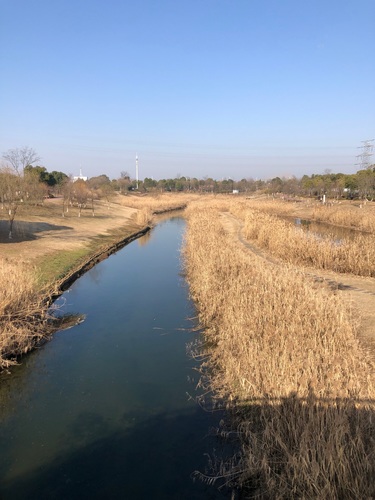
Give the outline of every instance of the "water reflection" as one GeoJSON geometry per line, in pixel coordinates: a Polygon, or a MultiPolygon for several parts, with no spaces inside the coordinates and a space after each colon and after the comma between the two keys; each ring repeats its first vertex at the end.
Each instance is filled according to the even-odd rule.
{"type": "Polygon", "coordinates": [[[365,237],[369,235],[366,233],[359,232],[353,229],[342,227],[304,219],[298,218],[292,218],[288,217],[287,220],[292,223],[304,230],[321,238],[327,238],[339,241],[346,239],[351,241],[355,239],[359,234],[365,237]]]}
{"type": "Polygon", "coordinates": [[[55,335],[54,339],[26,358],[0,388],[2,415],[0,434],[0,497],[4,500],[22,498],[91,498],[225,498],[224,494],[192,480],[190,476],[195,469],[204,470],[206,463],[205,453],[211,452],[214,445],[212,438],[207,438],[208,429],[218,423],[222,415],[206,413],[186,395],[195,391],[189,380],[196,363],[186,356],[186,345],[199,335],[191,331],[192,324],[187,318],[194,317],[194,309],[188,298],[188,290],[180,274],[180,248],[184,226],[183,219],[174,218],[157,226],[142,245],[132,243],[96,266],[76,282],[61,298],[62,311],[66,313],[79,312],[86,315],[86,320],[81,324],[55,335]]]}

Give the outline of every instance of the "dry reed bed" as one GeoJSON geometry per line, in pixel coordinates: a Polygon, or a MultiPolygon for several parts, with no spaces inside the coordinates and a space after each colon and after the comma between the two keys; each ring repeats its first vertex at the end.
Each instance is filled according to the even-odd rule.
{"type": "Polygon", "coordinates": [[[216,210],[190,208],[184,251],[186,268],[192,298],[198,306],[200,323],[204,326],[206,343],[199,352],[207,357],[203,367],[203,385],[218,398],[223,398],[238,412],[237,429],[241,444],[240,456],[216,473],[259,498],[368,498],[375,495],[373,479],[375,472],[374,457],[375,447],[374,390],[371,365],[360,348],[350,316],[338,297],[330,291],[315,284],[289,267],[268,266],[256,257],[243,253],[225,234],[216,210]]]}
{"type": "Polygon", "coordinates": [[[246,199],[246,202],[242,201],[238,203],[244,207],[258,209],[263,211],[267,213],[287,216],[292,214],[296,209],[303,205],[309,209],[316,204],[314,201],[307,199],[302,201],[297,199],[293,200],[282,200],[277,198],[273,198],[269,196],[265,197],[262,197],[258,197],[250,198],[246,199]]]}
{"type": "Polygon", "coordinates": [[[324,205],[315,200],[309,199],[281,200],[277,198],[273,199],[269,197],[254,197],[246,200],[246,203],[242,202],[242,207],[257,209],[270,214],[287,216],[297,212],[302,208],[311,214],[309,218],[316,221],[344,227],[348,227],[371,233],[375,233],[375,205],[372,203],[366,203],[357,201],[356,203],[342,202],[334,202],[324,205]]]}
{"type": "Polygon", "coordinates": [[[178,194],[172,193],[163,193],[161,194],[127,195],[126,197],[122,197],[121,202],[122,205],[137,209],[138,211],[135,217],[135,222],[141,226],[149,225],[151,222],[154,214],[178,209],[179,208],[183,208],[189,203],[198,197],[198,195],[179,193],[178,194]]]}
{"type": "Polygon", "coordinates": [[[199,198],[199,195],[184,193],[164,193],[160,194],[129,195],[121,197],[121,205],[141,210],[146,208],[152,212],[172,210],[184,206],[193,200],[199,198]]]}
{"type": "Polygon", "coordinates": [[[319,238],[315,235],[294,226],[276,217],[257,210],[246,210],[243,235],[249,240],[255,240],[261,247],[266,249],[274,255],[290,263],[313,266],[319,269],[328,269],[342,273],[351,273],[362,276],[375,277],[375,235],[363,235],[359,233],[354,240],[343,239],[338,242],[333,238],[319,238]]]}
{"type": "Polygon", "coordinates": [[[313,219],[320,222],[325,222],[336,225],[345,227],[349,227],[363,231],[375,233],[375,205],[371,204],[361,204],[357,203],[356,205],[348,205],[344,206],[340,205],[328,206],[319,206],[314,208],[312,215],[313,219]]]}
{"type": "Polygon", "coordinates": [[[36,293],[35,273],[31,272],[29,264],[21,262],[14,262],[0,257],[0,369],[5,368],[15,363],[17,357],[29,351],[50,332],[47,309],[44,297],[51,296],[46,292],[40,291],[36,293]]]}

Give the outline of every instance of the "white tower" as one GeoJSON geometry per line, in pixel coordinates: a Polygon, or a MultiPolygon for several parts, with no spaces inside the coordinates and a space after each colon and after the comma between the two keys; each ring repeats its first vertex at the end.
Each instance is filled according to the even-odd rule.
{"type": "Polygon", "coordinates": [[[138,156],[136,153],[136,188],[138,191],[139,185],[139,177],[138,173],[139,175],[138,168],[138,156]]]}

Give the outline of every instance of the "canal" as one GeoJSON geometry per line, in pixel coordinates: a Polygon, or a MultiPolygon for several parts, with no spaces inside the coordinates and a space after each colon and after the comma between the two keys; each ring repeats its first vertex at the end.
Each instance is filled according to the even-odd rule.
{"type": "Polygon", "coordinates": [[[217,426],[222,415],[205,411],[194,401],[197,379],[196,362],[187,355],[187,344],[195,340],[200,333],[192,332],[194,308],[188,297],[188,290],[181,273],[180,251],[185,223],[182,218],[175,217],[161,223],[147,235],[129,245],[96,266],[77,281],[58,301],[62,312],[85,314],[85,321],[77,326],[57,333],[52,340],[23,359],[21,365],[14,368],[11,374],[2,374],[0,386],[0,499],[118,499],[219,499],[227,497],[214,487],[192,479],[194,470],[204,471],[208,461],[207,457],[217,445],[216,438],[209,434],[210,428],[217,426]]]}

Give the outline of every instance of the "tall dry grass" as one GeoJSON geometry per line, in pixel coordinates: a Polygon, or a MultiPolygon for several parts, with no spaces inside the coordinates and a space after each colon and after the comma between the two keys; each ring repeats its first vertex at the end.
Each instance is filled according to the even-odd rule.
{"type": "Polygon", "coordinates": [[[371,203],[358,203],[349,205],[318,206],[314,208],[312,215],[313,219],[320,222],[325,222],[336,225],[345,227],[349,227],[372,233],[375,233],[375,205],[371,203]]]}
{"type": "Polygon", "coordinates": [[[375,445],[374,436],[375,426],[373,368],[359,346],[352,318],[337,296],[286,266],[268,266],[262,261],[241,251],[224,232],[216,210],[189,210],[188,228],[184,251],[186,269],[191,295],[198,307],[200,321],[205,329],[205,341],[199,352],[206,360],[203,365],[202,384],[206,391],[212,391],[216,398],[225,399],[236,416],[236,432],[240,440],[240,455],[216,473],[256,498],[369,498],[375,495],[375,445]]]}
{"type": "Polygon", "coordinates": [[[15,363],[17,357],[29,351],[49,333],[47,308],[45,298],[46,294],[37,289],[35,278],[28,264],[21,262],[14,262],[0,257],[0,369],[5,368],[15,363]]]}
{"type": "Polygon", "coordinates": [[[142,209],[147,209],[153,213],[158,213],[179,208],[183,208],[190,202],[199,198],[199,195],[186,193],[160,193],[158,194],[128,195],[120,198],[122,205],[141,210],[142,209]]]}
{"type": "Polygon", "coordinates": [[[363,276],[375,277],[375,235],[363,235],[359,234],[353,239],[342,239],[338,242],[333,235],[329,238],[319,238],[313,234],[302,230],[276,217],[257,210],[247,210],[245,216],[244,235],[247,239],[256,241],[259,245],[278,257],[290,263],[309,265],[322,269],[328,269],[342,273],[351,273],[363,276]]]}
{"type": "MultiPolygon", "coordinates": [[[[243,201],[241,205],[245,205],[248,208],[252,208],[260,210],[267,213],[287,216],[293,213],[297,207],[299,207],[302,202],[300,200],[296,199],[291,200],[287,199],[283,200],[278,198],[274,198],[271,196],[263,196],[261,197],[248,198],[245,203],[243,201]]],[[[304,206],[311,207],[312,201],[310,200],[304,200],[303,202],[304,206]]]]}
{"type": "Polygon", "coordinates": [[[148,226],[151,222],[153,217],[153,213],[151,209],[148,207],[143,207],[137,210],[135,217],[135,220],[138,225],[142,227],[144,226],[148,226]]]}

